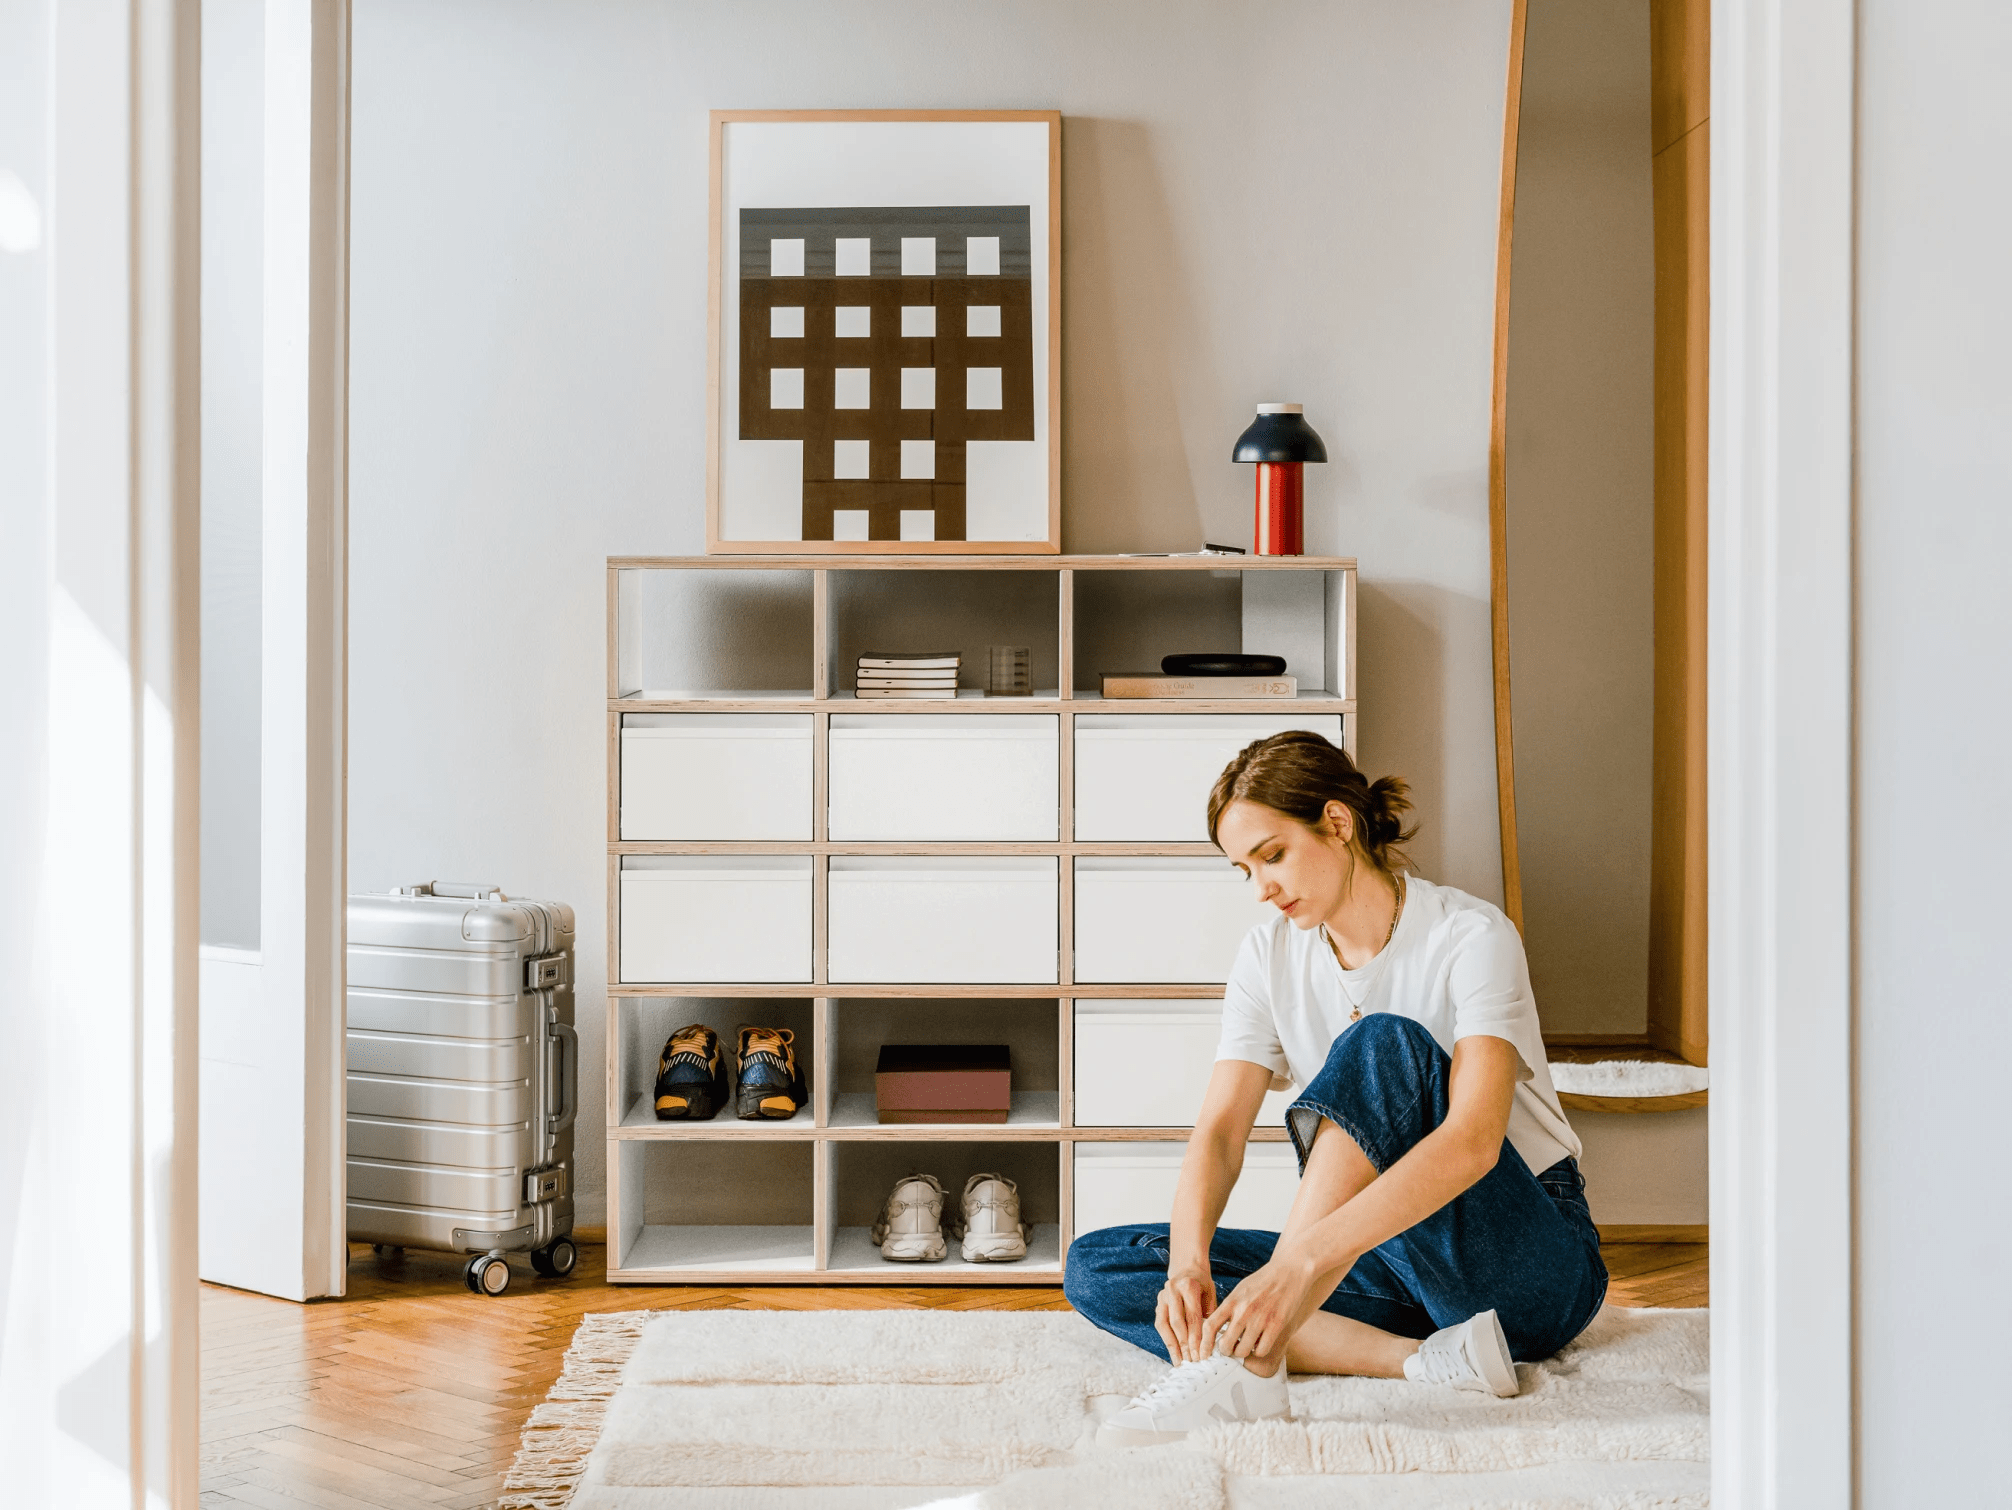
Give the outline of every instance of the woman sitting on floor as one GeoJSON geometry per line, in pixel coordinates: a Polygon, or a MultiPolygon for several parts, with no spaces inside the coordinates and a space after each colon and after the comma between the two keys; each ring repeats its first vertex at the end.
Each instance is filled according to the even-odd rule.
{"type": "Polygon", "coordinates": [[[1497,907],[1401,870],[1406,785],[1392,777],[1369,783],[1344,752],[1317,734],[1291,731],[1251,744],[1224,770],[1208,800],[1210,836],[1279,914],[1246,937],[1227,986],[1218,1059],[1186,1151],[1170,1223],[1104,1229],[1076,1238],[1067,1258],[1066,1296],[1094,1324],[1170,1360],[1177,1368],[1103,1427],[1103,1442],[1147,1446],[1220,1422],[1287,1417],[1286,1370],[1410,1379],[1513,1396],[1516,1360],[1548,1357],[1577,1335],[1600,1308],[1608,1281],[1575,1159],[1581,1149],[1552,1087],[1520,936],[1497,907]],[[1300,1187],[1282,1233],[1217,1228],[1266,1091],[1302,1086],[1285,1117],[1302,1167],[1300,1187]]]}

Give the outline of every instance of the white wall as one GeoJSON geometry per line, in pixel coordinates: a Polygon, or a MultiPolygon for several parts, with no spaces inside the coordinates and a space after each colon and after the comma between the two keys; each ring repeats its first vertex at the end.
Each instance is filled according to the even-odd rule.
{"type": "Polygon", "coordinates": [[[2012,11],[1955,0],[1861,0],[1858,321],[1858,723],[1857,1278],[1861,1503],[1869,1507],[1980,1503],[2003,1495],[2002,1450],[2012,1410],[2012,1378],[2001,1362],[2012,1336],[2000,1300],[2012,1278],[2012,1212],[2006,1197],[2006,1077],[2012,1062],[2012,994],[2006,966],[2005,856],[2012,834],[2007,648],[2012,642],[2012,368],[2012,299],[2004,254],[2012,235],[2004,165],[2012,158],[2012,11]]]}
{"type": "MultiPolygon", "coordinates": [[[[355,22],[351,473],[351,886],[358,891],[444,875],[571,902],[580,912],[583,1056],[602,1054],[605,871],[602,559],[608,554],[702,552],[707,109],[740,106],[1042,107],[1064,111],[1064,549],[1180,549],[1249,535],[1251,477],[1225,459],[1256,400],[1303,400],[1333,460],[1309,471],[1308,549],[1361,557],[1365,764],[1410,777],[1427,827],[1415,851],[1426,874],[1499,900],[1488,631],[1486,469],[1495,231],[1509,0],[1412,5],[1314,0],[1268,6],[1019,0],[1002,3],[476,3],[472,0],[359,0],[355,22]]],[[[582,1220],[591,1221],[603,1180],[599,1139],[581,1138],[582,1220]]],[[[601,1122],[602,1078],[583,1076],[583,1128],[601,1122]]]]}
{"type": "Polygon", "coordinates": [[[1653,450],[1654,258],[1651,182],[1649,5],[1646,0],[1534,0],[1528,11],[1517,171],[1507,410],[1508,561],[1515,782],[1525,936],[1534,988],[1546,1029],[1565,1033],[1638,1033],[1646,1030],[1653,747],[1653,450]]]}

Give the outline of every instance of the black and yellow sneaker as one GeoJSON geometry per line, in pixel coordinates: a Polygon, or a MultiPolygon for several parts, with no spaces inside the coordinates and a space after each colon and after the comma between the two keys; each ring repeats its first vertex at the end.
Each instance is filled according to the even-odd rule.
{"type": "Polygon", "coordinates": [[[794,1053],[794,1033],[790,1030],[742,1025],[738,1032],[738,1068],[737,1117],[746,1120],[791,1118],[808,1098],[805,1080],[794,1053]]]}
{"type": "Polygon", "coordinates": [[[654,1092],[656,1117],[660,1120],[711,1120],[728,1099],[728,1084],[722,1045],[716,1032],[702,1024],[692,1024],[675,1030],[661,1054],[654,1092]]]}

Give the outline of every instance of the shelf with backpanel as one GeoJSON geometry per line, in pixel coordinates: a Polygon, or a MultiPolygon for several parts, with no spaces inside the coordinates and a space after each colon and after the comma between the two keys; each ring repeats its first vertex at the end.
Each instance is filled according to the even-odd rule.
{"type": "MultiPolygon", "coordinates": [[[[1207,1042],[1237,937],[1260,913],[1199,828],[1200,800],[1228,752],[1273,727],[1313,727],[1351,749],[1356,745],[1354,562],[1311,558],[778,558],[615,558],[609,562],[609,1223],[612,1282],[1053,1283],[1074,1230],[1124,1218],[1125,1191],[1163,1191],[1175,1176],[1212,1054],[1207,1042]],[[812,1100],[787,1122],[657,1122],[648,1092],[658,1050],[671,1027],[687,1022],[793,1024],[812,1100]],[[943,1177],[949,1199],[972,1169],[1016,1178],[1034,1235],[1025,1260],[994,1264],[885,1262],[867,1232],[892,1179],[915,1167],[943,1177]],[[1002,1124],[881,1124],[873,1097],[869,1057],[878,1042],[1011,1042],[1013,1107],[1002,1124]],[[954,700],[860,700],[848,690],[850,659],[865,648],[957,646],[970,668],[997,642],[1028,643],[1040,696],[1002,698],[965,686],[954,700]],[[1120,700],[1098,696],[1096,673],[1153,666],[1162,652],[1249,649],[1284,653],[1303,690],[1293,699],[1120,700]],[[744,950],[686,979],[679,944],[623,959],[624,892],[675,930],[690,901],[709,906],[721,884],[750,900],[692,929],[694,947],[744,930],[744,950]],[[1004,905],[1020,947],[989,980],[959,940],[917,940],[1004,905]],[[1101,1055],[1160,1089],[1153,1108],[1110,1099],[1101,1055]],[[624,802],[629,751],[657,762],[657,800],[624,802]],[[1017,759],[1026,778],[1002,807],[987,785],[1017,759]],[[661,779],[712,740],[712,764],[691,780],[661,779]],[[883,750],[895,775],[871,792],[883,750]],[[701,831],[675,832],[684,811],[701,831]]],[[[1270,1106],[1236,1198],[1247,1205],[1289,1197],[1287,1134],[1270,1106]]]]}

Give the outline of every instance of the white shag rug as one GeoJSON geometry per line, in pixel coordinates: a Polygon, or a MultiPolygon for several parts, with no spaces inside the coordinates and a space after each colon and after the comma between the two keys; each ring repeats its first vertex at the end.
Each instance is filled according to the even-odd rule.
{"type": "Polygon", "coordinates": [[[1706,1091],[1710,1085],[1708,1068],[1688,1064],[1627,1060],[1607,1060],[1590,1063],[1553,1062],[1549,1067],[1554,1088],[1561,1093],[1616,1097],[1649,1098],[1706,1091]]]}
{"type": "Polygon", "coordinates": [[[1524,1391],[1513,1401],[1403,1382],[1297,1375],[1290,1382],[1294,1421],[1222,1426],[1183,1446],[1114,1452],[1093,1446],[1096,1423],[1152,1382],[1166,1366],[1070,1313],[727,1311],[611,1314],[584,1319],[559,1382],[532,1417],[497,1510],[1038,1510],[1079,1504],[1101,1510],[1316,1510],[1368,1504],[1390,1510],[1695,1510],[1708,1504],[1708,1312],[1608,1308],[1556,1359],[1518,1367],[1524,1391]]]}

